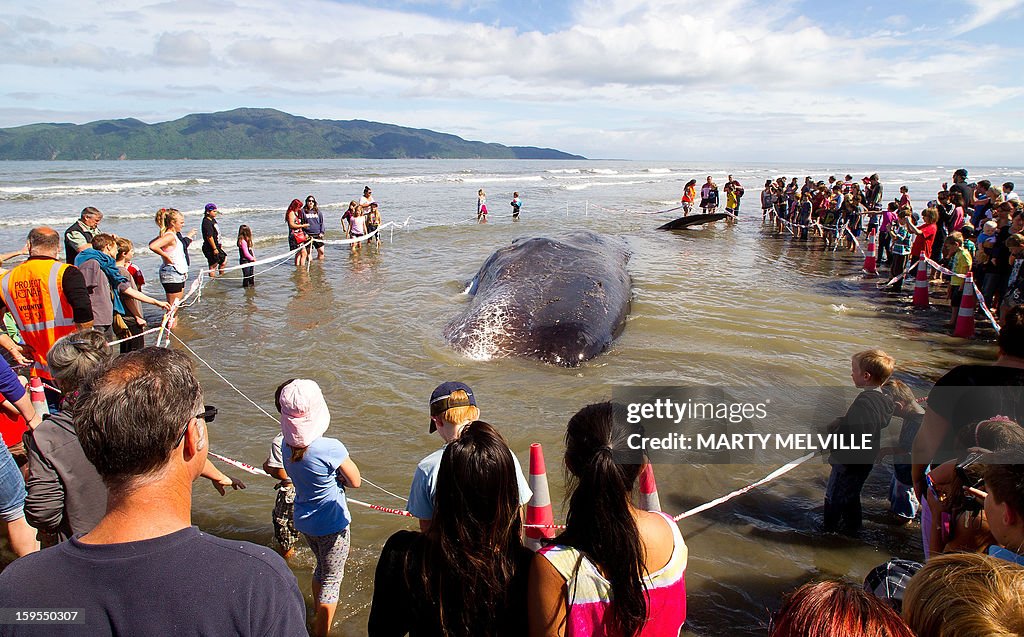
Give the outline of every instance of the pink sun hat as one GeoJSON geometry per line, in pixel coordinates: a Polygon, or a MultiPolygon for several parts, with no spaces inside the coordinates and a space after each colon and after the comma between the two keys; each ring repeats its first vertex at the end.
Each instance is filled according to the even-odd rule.
{"type": "Polygon", "coordinates": [[[296,379],[283,388],[280,395],[280,423],[284,441],[291,447],[306,447],[325,433],[330,422],[330,413],[320,387],[315,381],[304,379],[296,379]]]}

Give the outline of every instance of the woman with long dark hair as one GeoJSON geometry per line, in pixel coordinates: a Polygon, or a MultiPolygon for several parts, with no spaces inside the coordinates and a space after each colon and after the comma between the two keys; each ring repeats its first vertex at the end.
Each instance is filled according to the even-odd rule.
{"type": "Polygon", "coordinates": [[[427,533],[400,531],[387,540],[377,566],[368,630],[370,637],[401,636],[519,636],[527,633],[526,598],[529,565],[533,554],[522,545],[517,470],[506,442],[494,428],[480,420],[465,426],[459,437],[447,445],[439,465],[434,515],[427,533]]]}
{"type": "Polygon", "coordinates": [[[586,406],[572,417],[567,426],[565,464],[570,476],[569,510],[566,530],[535,556],[531,570],[528,607],[531,636],[568,636],[647,637],[677,635],[686,617],[685,578],[687,547],[673,518],[659,512],[640,511],[630,500],[644,461],[642,452],[631,450],[627,442],[631,434],[642,433],[640,426],[628,424],[624,407],[606,402],[586,406]]]}

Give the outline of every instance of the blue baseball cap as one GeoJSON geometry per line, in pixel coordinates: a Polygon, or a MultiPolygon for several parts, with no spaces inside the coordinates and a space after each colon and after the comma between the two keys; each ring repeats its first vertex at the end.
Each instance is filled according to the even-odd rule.
{"type": "Polygon", "coordinates": [[[212,203],[207,203],[205,206],[205,212],[207,213],[213,210],[217,210],[217,208],[216,204],[212,203]]]}
{"type": "Polygon", "coordinates": [[[440,385],[432,392],[429,403],[431,419],[429,425],[429,432],[433,433],[436,429],[433,417],[442,415],[449,409],[457,407],[476,406],[475,398],[469,386],[461,382],[449,381],[440,385]],[[465,391],[467,399],[453,399],[451,395],[458,390],[465,391]]]}

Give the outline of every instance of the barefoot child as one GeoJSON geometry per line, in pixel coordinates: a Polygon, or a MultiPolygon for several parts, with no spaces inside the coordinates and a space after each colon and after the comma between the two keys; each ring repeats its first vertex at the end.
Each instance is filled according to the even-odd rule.
{"type": "Polygon", "coordinates": [[[518,220],[519,218],[521,207],[521,201],[518,192],[514,192],[513,197],[511,202],[513,220],[518,220]]]}
{"type": "MultiPolygon", "coordinates": [[[[370,234],[374,233],[379,229],[381,221],[379,210],[377,202],[370,203],[368,218],[367,219],[367,232],[370,234]]],[[[375,241],[379,244],[380,240],[379,234],[375,234],[374,237],[375,241]]]]}
{"type": "Polygon", "coordinates": [[[296,379],[279,387],[279,400],[281,411],[282,455],[284,467],[295,488],[294,517],[295,527],[305,538],[317,560],[311,587],[315,604],[315,617],[312,634],[318,637],[326,637],[330,629],[339,599],[340,588],[349,551],[351,518],[344,490],[360,487],[360,473],[344,445],[339,440],[323,436],[330,424],[330,412],[319,386],[312,380],[296,379]]]}
{"type": "Polygon", "coordinates": [[[477,220],[481,223],[486,223],[488,211],[486,204],[486,195],[484,189],[478,189],[478,199],[477,220]]]}
{"type": "Polygon", "coordinates": [[[953,232],[945,240],[943,247],[943,253],[949,259],[950,269],[956,274],[951,279],[948,291],[951,309],[951,317],[947,326],[951,328],[955,326],[964,289],[965,280],[964,275],[972,271],[972,259],[970,254],[963,246],[963,235],[959,232],[953,232]]]}
{"type": "Polygon", "coordinates": [[[861,490],[877,459],[881,430],[888,425],[893,413],[893,400],[881,392],[881,386],[892,374],[895,364],[894,359],[881,350],[873,349],[856,353],[851,360],[851,379],[856,387],[863,390],[855,399],[844,416],[835,420],[828,430],[845,438],[855,436],[858,441],[861,435],[871,435],[871,447],[861,450],[832,450],[829,460],[832,469],[826,488],[824,503],[824,531],[830,532],[856,533],[862,525],[861,490]]]}
{"type": "Polygon", "coordinates": [[[890,272],[891,278],[901,276],[893,285],[893,290],[902,293],[903,279],[902,275],[907,266],[907,260],[910,254],[912,242],[911,235],[905,224],[909,223],[910,211],[898,211],[898,221],[890,225],[888,230],[891,237],[891,261],[890,272]]]}
{"type": "MultiPolygon", "coordinates": [[[[255,259],[252,234],[249,226],[244,224],[239,227],[237,240],[237,244],[240,264],[253,263],[255,259]]],[[[243,275],[242,288],[254,287],[255,284],[253,267],[242,268],[243,275]]]]}

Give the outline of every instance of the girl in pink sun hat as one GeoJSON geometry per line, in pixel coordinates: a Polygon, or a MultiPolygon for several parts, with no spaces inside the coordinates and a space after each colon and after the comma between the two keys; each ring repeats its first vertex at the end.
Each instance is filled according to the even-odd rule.
{"type": "Polygon", "coordinates": [[[323,437],[330,423],[330,413],[320,387],[313,380],[297,379],[285,383],[279,390],[280,418],[284,467],[295,487],[294,518],[295,528],[304,536],[317,560],[312,579],[312,588],[316,606],[313,635],[326,636],[329,632],[337,605],[350,545],[350,515],[344,491],[345,487],[358,488],[361,483],[360,472],[345,446],[337,439],[323,437]]]}

